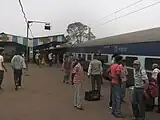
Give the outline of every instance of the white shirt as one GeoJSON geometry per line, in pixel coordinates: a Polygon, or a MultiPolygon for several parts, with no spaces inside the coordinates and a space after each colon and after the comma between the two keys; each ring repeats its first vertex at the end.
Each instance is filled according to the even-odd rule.
{"type": "Polygon", "coordinates": [[[96,59],[95,59],[91,61],[89,65],[88,71],[88,75],[97,75],[102,74],[103,70],[101,61],[100,61],[96,59]]]}
{"type": "Polygon", "coordinates": [[[3,66],[2,65],[3,61],[4,63],[4,58],[1,54],[0,57],[0,70],[4,70],[3,66]]]}
{"type": "Polygon", "coordinates": [[[35,56],[35,59],[39,59],[39,54],[38,52],[35,56]]]}
{"type": "Polygon", "coordinates": [[[52,54],[51,52],[48,56],[48,59],[51,60],[52,60],[52,54]]]}
{"type": "Polygon", "coordinates": [[[19,70],[25,68],[26,68],[26,66],[25,61],[23,57],[19,55],[14,55],[11,61],[11,64],[14,69],[19,70]]]}

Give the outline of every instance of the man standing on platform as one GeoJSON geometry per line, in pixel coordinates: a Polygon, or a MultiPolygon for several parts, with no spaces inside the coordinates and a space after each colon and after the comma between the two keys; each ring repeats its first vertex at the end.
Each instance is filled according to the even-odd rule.
{"type": "Polygon", "coordinates": [[[133,74],[134,72],[134,89],[132,99],[132,106],[133,114],[135,118],[135,120],[145,120],[145,97],[144,92],[145,88],[148,84],[149,83],[147,74],[145,70],[141,68],[141,64],[139,60],[135,60],[133,63],[134,70],[133,74]]]}
{"type": "Polygon", "coordinates": [[[35,56],[36,63],[39,67],[40,63],[40,53],[38,51],[35,56]]]}
{"type": "Polygon", "coordinates": [[[92,89],[94,92],[95,88],[96,83],[97,85],[97,89],[100,94],[101,94],[101,87],[102,79],[101,81],[102,77],[102,74],[103,70],[101,60],[100,62],[97,58],[97,56],[95,53],[94,58],[91,62],[90,62],[88,70],[88,76],[90,77],[91,75],[91,79],[92,89]]]}
{"type": "Polygon", "coordinates": [[[50,68],[52,66],[52,62],[53,58],[52,53],[49,53],[48,56],[49,64],[50,68]]]}
{"type": "Polygon", "coordinates": [[[109,72],[111,76],[111,90],[112,94],[111,92],[112,101],[111,99],[112,105],[112,115],[113,115],[117,118],[121,118],[125,117],[121,114],[121,97],[122,99],[121,95],[122,97],[121,93],[122,95],[121,90],[121,68],[120,63],[123,57],[121,56],[116,56],[115,59],[114,64],[112,64],[108,70],[108,74],[109,72]]]}

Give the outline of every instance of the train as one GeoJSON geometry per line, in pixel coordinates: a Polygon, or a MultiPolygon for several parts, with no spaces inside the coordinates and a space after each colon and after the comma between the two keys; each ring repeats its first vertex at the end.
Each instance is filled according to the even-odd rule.
{"type": "Polygon", "coordinates": [[[101,54],[101,58],[104,62],[103,67],[104,73],[109,66],[110,66],[111,62],[111,58],[114,53],[118,53],[126,59],[126,61],[128,72],[128,78],[127,85],[128,87],[133,85],[133,61],[136,60],[140,60],[141,64],[141,67],[145,69],[149,77],[151,75],[152,69],[152,64],[155,63],[160,64],[160,27],[156,27],[158,28],[155,28],[139,31],[113,36],[98,39],[84,42],[84,43],[74,45],[73,47],[69,47],[64,51],[67,51],[72,52],[74,56],[78,57],[82,57],[86,60],[84,67],[87,71],[89,62],[92,60],[95,53],[99,53],[101,54]]]}

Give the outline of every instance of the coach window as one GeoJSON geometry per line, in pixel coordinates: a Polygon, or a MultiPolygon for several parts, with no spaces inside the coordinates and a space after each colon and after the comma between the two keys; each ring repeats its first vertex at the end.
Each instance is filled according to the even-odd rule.
{"type": "Polygon", "coordinates": [[[133,62],[139,58],[136,57],[126,57],[126,65],[130,67],[133,67],[133,62]]]}
{"type": "Polygon", "coordinates": [[[101,58],[102,56],[101,60],[102,59],[104,63],[108,63],[108,55],[102,55],[101,58]]]}
{"type": "Polygon", "coordinates": [[[83,54],[82,56],[85,60],[86,58],[86,54],[83,54]]]}
{"type": "Polygon", "coordinates": [[[87,60],[91,61],[90,60],[92,59],[92,55],[90,54],[87,55],[87,60]]]}
{"type": "Polygon", "coordinates": [[[152,64],[156,63],[160,65],[160,59],[158,58],[145,58],[145,69],[148,70],[152,70],[152,64]]]}

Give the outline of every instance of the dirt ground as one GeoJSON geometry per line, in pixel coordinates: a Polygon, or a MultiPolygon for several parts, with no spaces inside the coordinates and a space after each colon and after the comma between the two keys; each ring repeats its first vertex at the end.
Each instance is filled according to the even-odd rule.
{"type": "MultiPolygon", "coordinates": [[[[28,72],[29,76],[23,76],[23,88],[16,92],[14,89],[14,84],[12,76],[12,71],[10,65],[7,64],[8,71],[5,75],[5,77],[3,85],[4,89],[0,93],[0,119],[3,120],[65,120],[75,120],[73,119],[80,120],[113,120],[118,119],[111,116],[111,112],[108,108],[109,92],[109,85],[107,81],[105,81],[103,86],[102,93],[103,95],[102,100],[95,102],[90,102],[84,101],[84,111],[80,111],[76,110],[73,106],[73,86],[64,84],[62,82],[63,78],[63,74],[59,68],[54,67],[50,68],[48,67],[44,67],[40,68],[35,65],[29,65],[29,70],[28,72]]],[[[131,110],[130,102],[123,104],[122,109],[123,112],[126,117],[125,119],[131,119],[132,115],[131,110]]],[[[160,115],[153,112],[147,114],[148,120],[160,120],[160,115]]],[[[84,92],[85,91],[90,89],[90,82],[86,76],[84,87],[83,85],[84,92]]],[[[125,100],[128,101],[128,96],[125,100]]]]}

